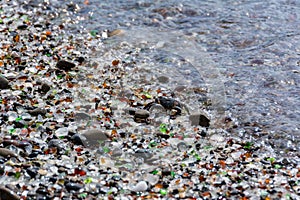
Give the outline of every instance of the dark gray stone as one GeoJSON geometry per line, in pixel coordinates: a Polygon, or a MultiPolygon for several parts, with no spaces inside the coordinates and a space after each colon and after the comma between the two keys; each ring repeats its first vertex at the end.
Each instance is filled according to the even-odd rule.
{"type": "Polygon", "coordinates": [[[41,90],[43,93],[47,93],[51,88],[48,84],[44,83],[41,85],[41,90]]]}
{"type": "Polygon", "coordinates": [[[134,116],[135,114],[135,118],[143,119],[147,119],[150,115],[150,112],[146,110],[141,109],[137,109],[139,110],[136,110],[134,116]]]}
{"type": "Polygon", "coordinates": [[[3,200],[18,200],[21,198],[11,190],[3,186],[0,186],[0,199],[3,200]]]}
{"type": "Polygon", "coordinates": [[[102,130],[96,129],[92,129],[84,132],[81,136],[82,143],[83,143],[85,147],[92,148],[98,148],[101,142],[102,142],[108,139],[108,135],[104,132],[102,130]]]}
{"type": "Polygon", "coordinates": [[[56,64],[56,68],[63,70],[68,71],[75,67],[75,64],[64,60],[61,60],[56,64]]]}
{"type": "Polygon", "coordinates": [[[37,116],[40,115],[44,116],[47,112],[46,109],[42,108],[35,108],[37,109],[30,110],[27,112],[33,116],[37,116]]]}
{"type": "Polygon", "coordinates": [[[210,125],[210,121],[205,115],[201,114],[197,114],[193,115],[190,115],[189,120],[190,118],[191,124],[192,126],[196,126],[199,125],[203,127],[209,127],[210,125]]]}
{"type": "Polygon", "coordinates": [[[4,77],[0,75],[0,89],[8,89],[9,87],[9,81],[4,77]]]}

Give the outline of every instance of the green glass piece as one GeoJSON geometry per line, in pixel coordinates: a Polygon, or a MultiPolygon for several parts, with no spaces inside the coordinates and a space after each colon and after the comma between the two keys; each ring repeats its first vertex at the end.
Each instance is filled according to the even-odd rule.
{"type": "Polygon", "coordinates": [[[92,179],[93,178],[89,177],[85,179],[84,182],[86,184],[92,183],[92,179]]]}
{"type": "Polygon", "coordinates": [[[167,190],[165,189],[161,189],[160,192],[161,195],[166,195],[167,194],[167,190]]]}
{"type": "Polygon", "coordinates": [[[161,124],[160,125],[160,132],[162,133],[166,133],[167,131],[167,125],[163,123],[161,124]]]}

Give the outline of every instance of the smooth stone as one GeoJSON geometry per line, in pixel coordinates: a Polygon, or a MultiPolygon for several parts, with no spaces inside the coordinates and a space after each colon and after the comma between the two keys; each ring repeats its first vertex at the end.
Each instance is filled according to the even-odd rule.
{"type": "Polygon", "coordinates": [[[150,116],[150,112],[146,110],[140,109],[139,109],[135,111],[135,115],[134,113],[135,118],[144,119],[148,118],[150,116]]]}
{"type": "Polygon", "coordinates": [[[205,115],[201,114],[197,114],[193,115],[190,115],[189,118],[191,122],[192,127],[193,126],[197,126],[199,125],[203,127],[209,127],[210,123],[210,121],[205,115]]]}
{"type": "Polygon", "coordinates": [[[5,187],[1,186],[0,187],[0,199],[3,200],[18,200],[21,198],[11,190],[5,187]]]}
{"type": "Polygon", "coordinates": [[[41,85],[41,90],[43,93],[47,93],[51,88],[48,84],[44,83],[41,85]]]}
{"type": "Polygon", "coordinates": [[[32,110],[28,110],[28,113],[32,115],[32,116],[36,116],[41,115],[43,116],[47,113],[46,109],[42,108],[36,108],[32,110]]]}
{"type": "Polygon", "coordinates": [[[15,152],[5,148],[0,148],[0,156],[7,157],[18,157],[18,156],[15,152]]]}
{"type": "Polygon", "coordinates": [[[69,191],[73,190],[76,191],[77,191],[83,188],[83,185],[78,183],[69,183],[65,184],[66,189],[69,191]]]}
{"type": "Polygon", "coordinates": [[[108,139],[108,135],[104,132],[102,130],[96,129],[92,129],[85,131],[82,135],[83,137],[81,138],[83,143],[85,147],[90,147],[88,148],[95,147],[99,147],[99,144],[103,141],[107,140],[108,139]]]}
{"type": "Polygon", "coordinates": [[[75,113],[74,117],[75,119],[75,121],[88,120],[92,119],[91,118],[91,116],[89,114],[82,112],[78,113],[75,113]]]}
{"type": "Polygon", "coordinates": [[[76,145],[84,145],[82,141],[87,139],[83,136],[77,133],[78,134],[74,134],[71,138],[72,142],[76,145]]]}
{"type": "Polygon", "coordinates": [[[116,29],[112,31],[108,31],[107,35],[108,33],[108,37],[111,37],[120,35],[124,34],[124,31],[120,29],[116,29]]]}
{"type": "Polygon", "coordinates": [[[148,189],[148,185],[147,185],[146,181],[141,181],[137,183],[131,190],[135,192],[139,192],[146,191],[148,189]]]}
{"type": "Polygon", "coordinates": [[[157,78],[160,83],[168,83],[169,81],[169,77],[165,76],[160,76],[157,78]]]}
{"type": "Polygon", "coordinates": [[[56,68],[63,70],[68,71],[75,67],[75,64],[64,60],[61,60],[56,64],[56,68]]]}
{"type": "Polygon", "coordinates": [[[8,89],[9,87],[9,81],[4,77],[0,75],[0,89],[8,89]]]}

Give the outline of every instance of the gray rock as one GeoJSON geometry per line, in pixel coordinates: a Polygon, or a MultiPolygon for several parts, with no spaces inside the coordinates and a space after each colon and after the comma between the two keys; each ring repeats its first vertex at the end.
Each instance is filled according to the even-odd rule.
{"type": "Polygon", "coordinates": [[[192,126],[196,126],[199,125],[203,127],[209,127],[210,123],[210,121],[205,115],[201,114],[197,114],[193,115],[190,115],[189,120],[190,118],[191,124],[192,126]]]}
{"type": "Polygon", "coordinates": [[[8,89],[9,87],[9,81],[4,77],[0,75],[0,89],[8,89]]]}
{"type": "Polygon", "coordinates": [[[18,156],[15,152],[5,148],[0,148],[0,156],[7,157],[18,157],[18,156]]]}
{"type": "Polygon", "coordinates": [[[156,79],[161,83],[168,83],[169,81],[169,77],[165,76],[160,76],[156,79]]]}
{"type": "Polygon", "coordinates": [[[42,108],[35,108],[37,109],[30,110],[27,112],[33,116],[35,116],[42,115],[42,116],[46,114],[47,113],[46,109],[42,108]]]}
{"type": "Polygon", "coordinates": [[[150,112],[146,110],[141,109],[137,109],[139,110],[136,110],[134,116],[135,114],[135,118],[143,119],[147,119],[150,115],[150,112]]]}
{"type": "Polygon", "coordinates": [[[78,113],[77,113],[74,115],[75,121],[88,120],[92,119],[91,118],[91,116],[89,114],[82,112],[78,113]]]}
{"type": "Polygon", "coordinates": [[[96,129],[90,129],[92,130],[88,130],[83,133],[81,138],[82,142],[83,143],[85,147],[91,148],[95,148],[99,147],[100,143],[108,139],[108,135],[104,132],[102,130],[96,129]]]}

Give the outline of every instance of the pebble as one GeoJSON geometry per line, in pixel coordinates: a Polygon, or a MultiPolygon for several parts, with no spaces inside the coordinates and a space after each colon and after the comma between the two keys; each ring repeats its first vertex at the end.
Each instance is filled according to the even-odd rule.
{"type": "Polygon", "coordinates": [[[147,119],[150,115],[149,111],[142,109],[137,109],[135,112],[134,117],[136,118],[143,119],[147,119]]]}
{"type": "Polygon", "coordinates": [[[18,156],[14,151],[4,148],[0,148],[0,156],[7,157],[18,157],[18,156]]]}
{"type": "Polygon", "coordinates": [[[101,141],[104,141],[108,139],[108,135],[106,133],[99,129],[91,129],[86,131],[81,135],[84,137],[81,137],[82,142],[84,145],[85,146],[90,148],[99,147],[99,143],[101,143],[101,141]]]}
{"type": "Polygon", "coordinates": [[[108,31],[107,35],[108,33],[108,37],[111,37],[120,35],[124,34],[124,31],[120,29],[116,29],[112,31],[108,31]]]}
{"type": "Polygon", "coordinates": [[[9,82],[6,78],[1,75],[0,76],[0,89],[8,89],[9,87],[9,82]]]}
{"type": "Polygon", "coordinates": [[[36,108],[32,110],[28,110],[28,113],[32,115],[32,116],[36,116],[40,115],[44,116],[47,112],[47,110],[43,108],[36,108]]]}
{"type": "Polygon", "coordinates": [[[145,181],[141,181],[137,183],[131,190],[135,192],[142,192],[147,190],[148,188],[147,182],[145,181]]]}
{"type": "Polygon", "coordinates": [[[88,114],[83,112],[79,112],[81,113],[77,113],[74,115],[75,121],[86,120],[90,120],[91,118],[92,117],[88,114]]]}
{"type": "MultiPolygon", "coordinates": [[[[51,1],[41,4],[30,1],[19,9],[15,1],[6,1],[1,13],[4,31],[3,38],[6,44],[2,45],[3,54],[0,63],[3,75],[0,79],[0,89],[9,89],[13,79],[12,90],[1,90],[0,119],[1,126],[0,139],[0,199],[21,199],[11,191],[16,191],[24,199],[121,199],[125,197],[129,199],[220,199],[224,198],[237,199],[298,199],[300,189],[297,181],[300,177],[298,159],[291,156],[292,163],[286,160],[281,161],[262,145],[257,148],[231,138],[237,136],[231,131],[208,128],[211,123],[205,112],[191,117],[191,127],[187,115],[172,119],[164,114],[155,119],[159,107],[154,105],[150,112],[141,108],[160,96],[172,96],[171,75],[166,74],[164,69],[152,85],[152,81],[138,82],[142,68],[147,68],[148,57],[144,60],[142,51],[129,44],[118,46],[102,43],[100,36],[90,38],[88,27],[80,30],[80,34],[75,34],[81,13],[74,15],[63,1],[56,3],[51,1]],[[152,122],[137,125],[132,119],[133,117],[143,122],[152,122]],[[108,65],[101,63],[113,56],[108,65]],[[167,129],[160,128],[160,123],[166,123],[167,129]],[[98,50],[106,52],[104,56],[98,55],[98,50]],[[8,160],[9,157],[17,157],[20,153],[21,158],[8,160]],[[85,63],[75,70],[77,63],[85,63]],[[69,30],[70,25],[75,28],[74,32],[69,30]],[[66,151],[61,154],[55,148],[66,151]],[[91,124],[83,121],[92,119],[91,124]],[[58,13],[61,18],[56,22],[58,13]],[[59,60],[61,57],[70,61],[59,60]],[[137,71],[136,76],[129,76],[137,71]],[[207,128],[201,128],[192,126],[202,126],[207,128]],[[139,66],[140,60],[144,64],[139,66]],[[119,75],[125,72],[125,76],[119,75]]],[[[184,102],[189,98],[186,86],[175,85],[176,98],[184,102]]],[[[107,37],[118,35],[118,31],[107,32],[107,37]]],[[[144,80],[155,78],[147,75],[144,80]]],[[[162,43],[155,48],[166,46],[162,43]]],[[[148,46],[145,42],[142,49],[148,46]]]]}
{"type": "Polygon", "coordinates": [[[199,125],[203,127],[209,127],[210,125],[210,120],[205,115],[201,114],[193,114],[195,115],[190,115],[190,117],[189,118],[192,126],[196,126],[199,125]]]}
{"type": "Polygon", "coordinates": [[[47,93],[51,88],[47,83],[43,83],[41,86],[41,90],[43,93],[47,93]]]}
{"type": "Polygon", "coordinates": [[[0,186],[0,200],[19,200],[20,198],[16,193],[7,188],[3,186],[0,186]]]}
{"type": "Polygon", "coordinates": [[[83,185],[82,184],[69,182],[70,183],[65,184],[66,189],[70,191],[75,190],[73,191],[77,191],[83,188],[83,185]]]}
{"type": "Polygon", "coordinates": [[[69,71],[75,67],[75,64],[68,61],[63,60],[59,60],[61,61],[58,61],[56,66],[57,68],[65,71],[69,71]]]}
{"type": "Polygon", "coordinates": [[[75,134],[71,137],[72,142],[77,145],[84,145],[82,141],[86,140],[86,138],[80,134],[77,133],[75,134]]]}

